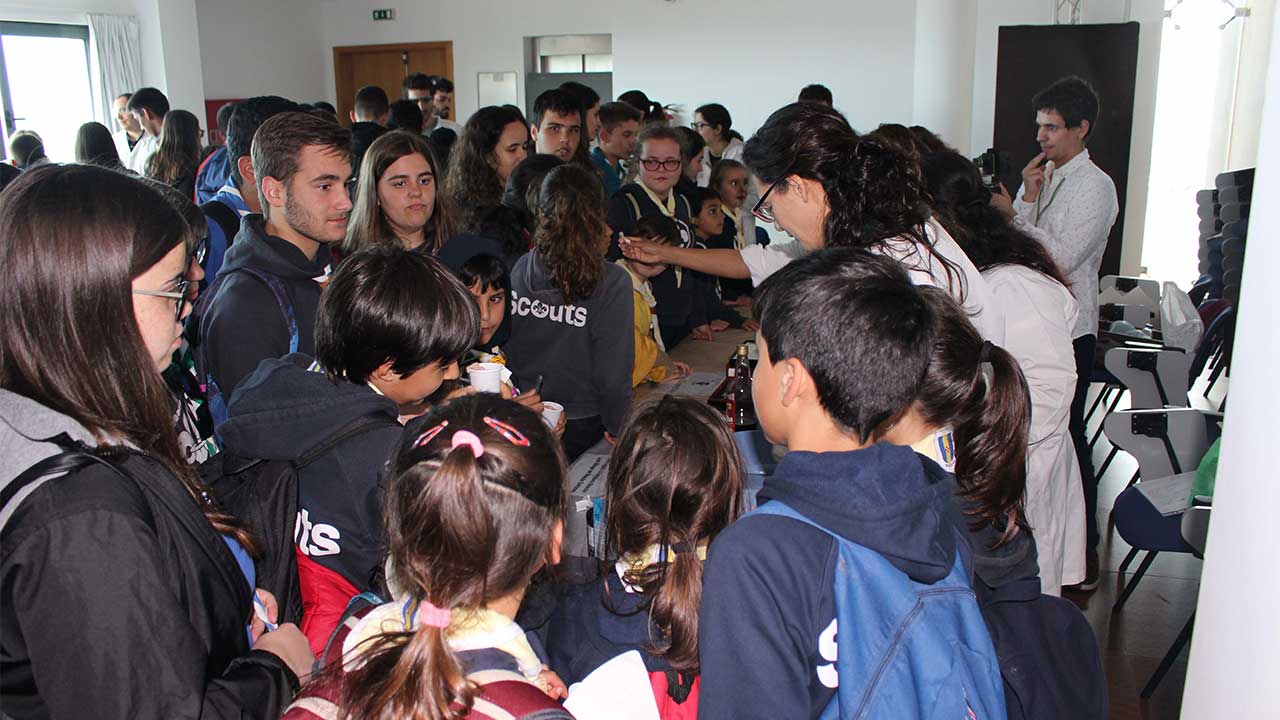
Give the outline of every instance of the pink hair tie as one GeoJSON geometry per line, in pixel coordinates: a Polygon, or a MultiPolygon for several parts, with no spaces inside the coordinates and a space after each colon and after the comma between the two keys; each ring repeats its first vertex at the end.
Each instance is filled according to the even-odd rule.
{"type": "Polygon", "coordinates": [[[470,431],[464,430],[460,430],[452,435],[451,448],[456,448],[462,445],[469,446],[475,458],[480,458],[484,451],[484,447],[479,437],[470,431]]]}
{"type": "Polygon", "coordinates": [[[440,628],[446,628],[452,623],[452,611],[447,608],[441,608],[425,600],[410,599],[406,601],[403,610],[406,631],[411,631],[420,626],[440,628]]]}

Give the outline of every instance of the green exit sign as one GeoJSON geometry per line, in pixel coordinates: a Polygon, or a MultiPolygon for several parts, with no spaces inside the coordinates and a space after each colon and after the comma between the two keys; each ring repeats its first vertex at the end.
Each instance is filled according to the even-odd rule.
{"type": "Polygon", "coordinates": [[[393,20],[395,15],[394,9],[388,8],[386,9],[377,9],[372,11],[372,17],[374,21],[393,20]]]}

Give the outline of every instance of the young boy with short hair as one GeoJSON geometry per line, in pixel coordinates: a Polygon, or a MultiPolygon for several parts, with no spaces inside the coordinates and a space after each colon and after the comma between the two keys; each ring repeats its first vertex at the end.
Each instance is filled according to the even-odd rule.
{"type": "Polygon", "coordinates": [[[475,343],[479,324],[476,303],[458,280],[430,256],[378,245],[349,256],[336,268],[318,305],[314,356],[298,353],[263,360],[241,383],[229,402],[229,418],[221,428],[227,454],[240,458],[295,461],[316,454],[299,472],[296,542],[304,615],[302,629],[319,655],[352,596],[375,588],[374,578],[380,574],[385,545],[379,472],[401,435],[400,417],[419,414],[443,381],[458,378],[458,362],[475,343]]]}
{"type": "MultiPolygon", "coordinates": [[[[654,264],[623,258],[614,262],[626,270],[631,279],[634,292],[635,360],[633,367],[632,379],[633,387],[645,382],[661,382],[667,379],[675,379],[687,376],[692,371],[687,364],[669,360],[656,313],[657,301],[654,296],[649,280],[667,270],[666,264],[654,264]],[[668,372],[668,365],[674,372],[668,372]]],[[[638,220],[636,228],[636,235],[648,241],[669,245],[678,245],[681,240],[679,229],[672,219],[652,216],[638,220]]]]}
{"type": "Polygon", "coordinates": [[[629,160],[635,151],[643,113],[637,109],[624,103],[613,102],[604,104],[599,107],[599,120],[600,126],[598,144],[590,153],[592,159],[599,169],[604,180],[606,196],[611,198],[622,186],[626,172],[621,161],[629,160]]]}
{"type": "Polygon", "coordinates": [[[821,716],[917,718],[1004,718],[1004,693],[994,651],[969,583],[971,560],[966,523],[955,501],[953,476],[908,448],[874,440],[910,406],[927,369],[939,323],[929,304],[898,263],[851,248],[835,248],[796,260],[761,284],[757,300],[759,362],[751,384],[755,413],[767,437],[789,450],[757,495],[762,507],[730,526],[712,544],[707,559],[700,617],[701,679],[700,718],[817,718],[821,716]]]}

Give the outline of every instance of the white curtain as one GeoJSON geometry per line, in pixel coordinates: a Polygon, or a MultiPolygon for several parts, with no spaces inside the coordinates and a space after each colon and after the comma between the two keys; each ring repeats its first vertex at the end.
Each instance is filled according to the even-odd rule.
{"type": "Polygon", "coordinates": [[[113,100],[121,94],[141,88],[142,69],[139,24],[134,16],[88,13],[88,19],[93,56],[96,66],[95,82],[99,100],[95,111],[98,121],[114,131],[116,127],[114,123],[113,100]]]}

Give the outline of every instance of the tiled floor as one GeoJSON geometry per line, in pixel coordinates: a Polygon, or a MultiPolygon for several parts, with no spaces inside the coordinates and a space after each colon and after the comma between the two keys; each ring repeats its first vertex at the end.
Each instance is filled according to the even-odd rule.
{"type": "MultiPolygon", "coordinates": [[[[1120,452],[1099,482],[1099,518],[1102,534],[1101,555],[1102,583],[1093,595],[1067,595],[1083,609],[1098,638],[1110,687],[1111,716],[1114,720],[1178,718],[1189,653],[1185,649],[1150,699],[1143,701],[1138,695],[1196,607],[1201,561],[1190,555],[1166,553],[1159,555],[1123,608],[1117,614],[1110,611],[1123,586],[1117,570],[1130,548],[1114,530],[1104,526],[1114,499],[1124,489],[1137,466],[1132,457],[1120,452]]],[[[1225,395],[1227,382],[1221,378],[1207,399],[1202,396],[1205,381],[1198,382],[1190,394],[1193,407],[1215,411],[1225,395]]],[[[1100,467],[1111,447],[1103,437],[1094,447],[1095,467],[1100,467]]],[[[1127,569],[1126,577],[1132,577],[1142,558],[1138,558],[1127,569]]],[[[1101,421],[1101,409],[1089,425],[1094,430],[1101,421]]]]}

